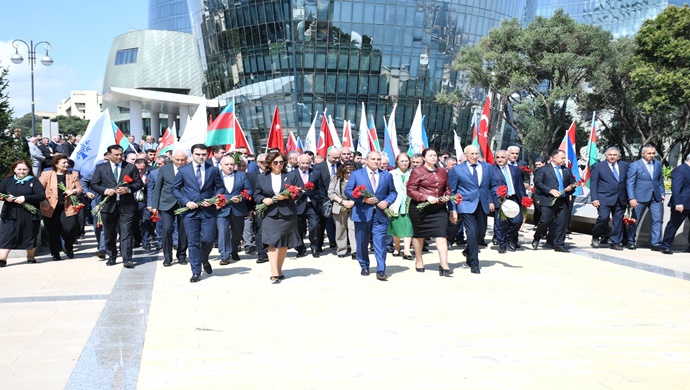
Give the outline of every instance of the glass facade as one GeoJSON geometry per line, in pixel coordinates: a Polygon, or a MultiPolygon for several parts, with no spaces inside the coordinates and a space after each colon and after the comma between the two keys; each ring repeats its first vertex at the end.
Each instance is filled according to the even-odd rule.
{"type": "Polygon", "coordinates": [[[149,0],[148,15],[148,30],[164,30],[191,33],[191,20],[186,0],[149,0]]]}
{"type": "Polygon", "coordinates": [[[575,20],[581,23],[596,25],[610,32],[616,37],[635,35],[645,20],[653,18],[664,10],[667,6],[689,4],[684,0],[557,0],[537,0],[536,16],[551,17],[557,9],[562,9],[575,20]]]}
{"type": "Polygon", "coordinates": [[[120,65],[125,64],[136,63],[138,54],[138,48],[129,48],[131,49],[118,50],[116,54],[115,61],[115,65],[120,65]]]}
{"type": "Polygon", "coordinates": [[[486,93],[467,84],[467,76],[451,70],[452,62],[461,46],[475,43],[506,18],[524,19],[533,0],[504,1],[464,0],[292,0],[238,0],[233,3],[221,0],[188,0],[194,29],[199,41],[206,80],[204,91],[207,98],[218,98],[222,107],[234,98],[244,130],[251,129],[255,141],[266,136],[274,106],[278,104],[284,129],[295,130],[303,137],[315,115],[325,109],[333,118],[339,134],[344,120],[351,120],[354,128],[358,127],[363,102],[368,118],[373,117],[382,140],[384,122],[397,102],[396,121],[401,147],[407,145],[407,136],[417,104],[421,99],[426,128],[432,147],[452,149],[454,128],[461,135],[468,131],[472,106],[459,109],[434,103],[437,92],[460,90],[481,106],[486,93]]]}

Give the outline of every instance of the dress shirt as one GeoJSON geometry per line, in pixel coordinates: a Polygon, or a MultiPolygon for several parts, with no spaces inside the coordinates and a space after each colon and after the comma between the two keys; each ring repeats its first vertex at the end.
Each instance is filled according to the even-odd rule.
{"type": "MultiPolygon", "coordinates": [[[[308,171],[304,171],[300,169],[299,168],[299,172],[303,182],[305,185],[306,187],[306,183],[309,182],[309,173],[308,171]]],[[[308,197],[307,196],[307,201],[309,202],[312,200],[308,197]]]]}
{"type": "Polygon", "coordinates": [[[375,183],[376,185],[375,187],[373,182],[371,183],[374,192],[376,191],[379,183],[380,183],[378,170],[376,171],[372,171],[367,165],[366,170],[367,172],[367,176],[371,182],[372,179],[372,172],[373,174],[375,179],[375,183]]]}
{"type": "Polygon", "coordinates": [[[280,174],[275,174],[271,173],[271,180],[272,188],[275,194],[278,195],[282,190],[281,185],[282,187],[282,175],[280,174]]]}
{"type": "Polygon", "coordinates": [[[234,186],[234,171],[231,175],[227,175],[223,173],[223,181],[228,192],[229,193],[231,193],[234,186]]]}

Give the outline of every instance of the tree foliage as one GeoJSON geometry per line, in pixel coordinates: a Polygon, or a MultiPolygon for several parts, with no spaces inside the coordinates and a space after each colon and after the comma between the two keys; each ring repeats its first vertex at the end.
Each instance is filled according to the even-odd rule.
{"type": "MultiPolygon", "coordinates": [[[[23,130],[25,134],[31,134],[32,127],[31,126],[31,112],[24,115],[13,119],[11,124],[11,128],[19,128],[23,130]]],[[[36,134],[40,135],[42,131],[42,124],[40,118],[38,118],[35,124],[36,130],[36,134]]]]}
{"type": "Polygon", "coordinates": [[[4,67],[0,66],[0,131],[4,130],[8,128],[11,122],[13,111],[9,103],[9,99],[7,94],[8,82],[6,78],[8,73],[8,69],[4,67]]]}
{"type": "Polygon", "coordinates": [[[79,134],[83,135],[88,125],[89,121],[73,116],[67,116],[61,115],[52,120],[54,122],[58,122],[59,126],[59,130],[61,134],[75,135],[79,134]]]}
{"type": "MultiPolygon", "coordinates": [[[[537,17],[530,25],[523,27],[517,19],[505,20],[501,26],[493,30],[476,45],[461,49],[453,65],[455,70],[470,73],[470,83],[486,88],[500,96],[500,101],[493,107],[500,107],[503,119],[514,128],[524,147],[533,152],[543,155],[557,148],[570,123],[566,109],[583,91],[600,63],[604,61],[610,49],[611,34],[598,27],[578,23],[559,10],[550,18],[537,17]]],[[[455,95],[450,100],[460,101],[464,97],[455,95]]],[[[447,95],[440,99],[449,100],[447,95]]]]}

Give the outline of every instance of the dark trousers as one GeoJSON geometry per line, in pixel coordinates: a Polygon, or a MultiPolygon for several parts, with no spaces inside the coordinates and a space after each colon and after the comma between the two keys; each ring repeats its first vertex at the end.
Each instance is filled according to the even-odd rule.
{"type": "Polygon", "coordinates": [[[77,216],[66,217],[63,205],[58,203],[51,218],[43,216],[46,232],[47,230],[50,251],[52,256],[59,256],[62,248],[62,243],[64,240],[64,248],[66,253],[73,251],[73,244],[77,237],[79,227],[77,221],[77,216]]]}
{"type": "Polygon", "coordinates": [[[478,243],[483,236],[479,237],[486,231],[486,220],[487,216],[479,204],[473,214],[462,214],[462,218],[466,233],[467,249],[466,247],[467,258],[466,262],[471,268],[479,267],[478,253],[479,253],[478,243]]]}
{"type": "Polygon", "coordinates": [[[213,244],[216,236],[216,217],[207,217],[200,211],[195,214],[188,212],[182,218],[185,229],[187,233],[189,254],[189,261],[193,275],[201,274],[202,267],[202,263],[208,262],[208,258],[210,253],[213,248],[213,244]]]}
{"type": "Polygon", "coordinates": [[[186,255],[188,244],[186,232],[181,217],[174,214],[174,208],[167,211],[159,210],[160,221],[158,223],[161,227],[161,239],[164,258],[164,261],[168,262],[172,262],[172,252],[174,244],[173,235],[176,226],[177,227],[178,233],[178,240],[176,248],[176,258],[179,260],[186,260],[186,255]]]}
{"type": "Polygon", "coordinates": [[[670,249],[671,248],[676,234],[678,230],[686,218],[690,218],[690,209],[685,209],[681,212],[677,212],[673,207],[671,210],[670,219],[665,229],[663,237],[663,246],[670,249]]]}
{"type": "Polygon", "coordinates": [[[515,244],[517,241],[519,229],[523,221],[522,212],[520,212],[515,217],[506,219],[504,222],[501,218],[497,209],[494,216],[495,239],[498,241],[500,249],[506,249],[507,245],[511,243],[515,244]]]}
{"type": "Polygon", "coordinates": [[[119,227],[120,237],[120,252],[122,256],[123,262],[132,260],[133,245],[132,228],[134,212],[124,211],[119,208],[121,207],[116,207],[114,212],[111,213],[101,212],[104,233],[106,253],[109,259],[115,260],[117,253],[117,230],[119,227]]]}
{"type": "MultiPolygon", "coordinates": [[[[315,203],[311,202],[307,202],[305,209],[305,212],[297,216],[298,220],[298,227],[300,235],[303,237],[308,233],[308,237],[310,244],[311,251],[318,251],[318,232],[320,229],[321,218],[320,217],[315,203]]],[[[295,248],[300,255],[306,252],[306,248],[304,244],[295,248]]]]}
{"type": "Polygon", "coordinates": [[[242,237],[245,217],[234,215],[231,211],[228,216],[221,217],[217,217],[218,243],[218,249],[222,260],[227,260],[231,258],[231,255],[239,255],[239,247],[242,237]]]}
{"type": "Polygon", "coordinates": [[[620,202],[617,202],[612,206],[600,204],[598,211],[598,216],[592,231],[592,238],[599,238],[606,234],[608,226],[609,219],[612,219],[612,227],[609,239],[611,244],[621,244],[623,241],[623,219],[626,206],[620,202]]]}
{"type": "Polygon", "coordinates": [[[332,216],[328,218],[324,218],[319,211],[320,225],[318,230],[317,241],[317,246],[319,251],[321,251],[327,235],[329,240],[329,244],[335,244],[335,223],[332,216]]]}
{"type": "Polygon", "coordinates": [[[541,205],[535,201],[533,205],[534,205],[533,222],[534,226],[536,227],[539,223],[541,216],[541,205]]]}
{"type": "Polygon", "coordinates": [[[541,209],[542,215],[534,235],[534,240],[540,240],[542,236],[546,233],[547,229],[551,228],[553,235],[553,242],[554,246],[561,247],[564,245],[566,229],[569,219],[568,217],[569,203],[567,198],[563,197],[557,199],[553,206],[542,205],[541,209]]]}

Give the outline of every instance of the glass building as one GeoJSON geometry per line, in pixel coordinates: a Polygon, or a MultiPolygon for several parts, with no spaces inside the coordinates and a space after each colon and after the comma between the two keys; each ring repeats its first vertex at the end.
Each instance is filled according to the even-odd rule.
{"type": "Polygon", "coordinates": [[[191,33],[191,21],[186,0],[149,0],[148,15],[148,30],[164,30],[191,33]]]}
{"type": "Polygon", "coordinates": [[[480,108],[486,93],[467,84],[467,75],[451,70],[452,62],[462,46],[475,43],[506,18],[525,19],[533,14],[535,0],[497,1],[471,0],[276,0],[269,1],[254,0],[189,0],[194,32],[198,38],[206,80],[202,90],[208,99],[218,98],[221,107],[234,99],[241,122],[245,129],[252,129],[255,145],[266,136],[274,106],[279,106],[283,127],[303,137],[315,116],[326,108],[340,134],[344,120],[351,120],[354,128],[358,128],[363,102],[368,118],[373,118],[382,140],[384,122],[397,102],[396,121],[400,145],[404,147],[417,104],[421,100],[430,144],[436,148],[453,149],[452,129],[466,135],[473,110],[480,108]],[[475,103],[460,108],[434,103],[438,92],[460,90],[475,103]]]}
{"type": "Polygon", "coordinates": [[[685,0],[637,0],[633,1],[627,0],[537,0],[536,15],[546,17],[551,17],[557,9],[563,9],[565,13],[580,23],[596,25],[610,32],[616,37],[636,35],[645,20],[653,18],[664,10],[669,5],[681,6],[689,2],[685,0]]]}

